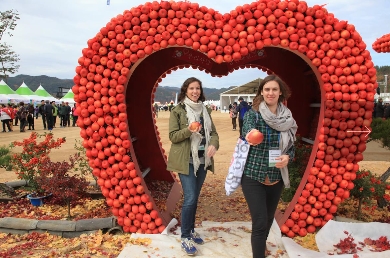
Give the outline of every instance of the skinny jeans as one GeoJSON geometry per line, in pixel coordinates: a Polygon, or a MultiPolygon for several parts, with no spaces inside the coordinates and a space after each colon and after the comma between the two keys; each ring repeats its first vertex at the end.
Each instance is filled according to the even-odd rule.
{"type": "Polygon", "coordinates": [[[274,219],[274,215],[283,189],[283,181],[281,180],[277,183],[273,185],[265,185],[256,180],[255,180],[243,175],[242,178],[242,189],[249,208],[252,220],[251,247],[252,245],[253,258],[265,258],[266,243],[269,232],[274,219]]]}
{"type": "Polygon", "coordinates": [[[194,171],[194,166],[190,162],[189,167],[189,175],[181,174],[179,172],[179,176],[181,183],[182,187],[184,196],[184,200],[181,213],[181,238],[190,238],[191,230],[194,230],[195,224],[196,213],[198,204],[198,200],[202,186],[205,180],[207,172],[204,167],[204,164],[200,164],[197,172],[197,176],[195,176],[194,171]]]}

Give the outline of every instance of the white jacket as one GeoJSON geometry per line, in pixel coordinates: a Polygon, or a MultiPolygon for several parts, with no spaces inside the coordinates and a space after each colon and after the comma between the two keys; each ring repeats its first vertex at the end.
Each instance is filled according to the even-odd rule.
{"type": "Polygon", "coordinates": [[[0,109],[1,119],[1,120],[5,120],[9,119],[10,121],[11,117],[4,111],[2,110],[4,109],[0,109]]]}

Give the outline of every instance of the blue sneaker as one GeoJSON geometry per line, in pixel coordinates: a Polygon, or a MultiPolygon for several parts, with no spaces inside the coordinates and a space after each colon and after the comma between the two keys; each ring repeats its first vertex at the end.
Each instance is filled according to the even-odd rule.
{"type": "Polygon", "coordinates": [[[187,255],[191,256],[196,254],[197,252],[197,250],[192,239],[190,238],[182,238],[181,243],[181,248],[187,255]]]}
{"type": "Polygon", "coordinates": [[[193,230],[192,230],[190,234],[191,238],[193,241],[194,242],[199,245],[205,244],[204,243],[204,241],[203,240],[198,233],[193,230]]]}

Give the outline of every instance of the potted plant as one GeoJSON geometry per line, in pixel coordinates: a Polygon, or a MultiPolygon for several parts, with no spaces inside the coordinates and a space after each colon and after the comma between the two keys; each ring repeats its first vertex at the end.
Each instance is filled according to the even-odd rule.
{"type": "Polygon", "coordinates": [[[14,141],[10,146],[11,148],[20,147],[22,148],[21,152],[16,152],[12,154],[11,166],[20,179],[26,180],[26,189],[28,189],[30,193],[28,196],[33,205],[37,206],[42,205],[42,198],[47,197],[49,193],[45,192],[41,187],[37,180],[37,178],[41,176],[42,170],[42,165],[50,161],[49,155],[52,149],[58,148],[65,142],[65,138],[59,138],[55,140],[52,133],[39,134],[33,131],[29,137],[20,141],[14,141]],[[41,138],[44,138],[40,143],[36,141],[41,138]]]}

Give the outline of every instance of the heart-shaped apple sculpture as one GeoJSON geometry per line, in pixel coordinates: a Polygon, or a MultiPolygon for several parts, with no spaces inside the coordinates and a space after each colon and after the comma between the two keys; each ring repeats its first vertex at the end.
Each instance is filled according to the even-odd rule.
{"type": "Polygon", "coordinates": [[[158,82],[173,70],[189,67],[201,70],[216,76],[225,76],[237,69],[256,67],[270,74],[275,73],[287,83],[293,92],[288,104],[298,124],[298,132],[304,141],[312,144],[312,151],[300,184],[293,199],[284,213],[277,212],[275,216],[283,232],[291,237],[297,234],[304,235],[324,225],[335,213],[339,204],[348,197],[359,167],[357,163],[363,159],[362,153],[366,147],[367,134],[372,120],[373,103],[376,86],[376,71],[365,43],[352,24],[337,19],[323,7],[318,5],[309,8],[304,1],[262,0],[236,7],[231,13],[221,14],[210,8],[200,7],[197,3],[166,1],[148,3],[127,10],[113,18],[88,43],[88,47],[83,49],[83,56],[79,58],[73,89],[79,117],[77,123],[80,128],[90,165],[113,213],[126,232],[157,233],[162,231],[171,217],[170,213],[180,197],[180,187],[171,171],[166,171],[166,160],[151,107],[158,82]]]}
{"type": "Polygon", "coordinates": [[[390,52],[390,33],[388,34],[386,34],[377,39],[372,45],[372,47],[376,52],[381,53],[386,53],[390,52]]]}

